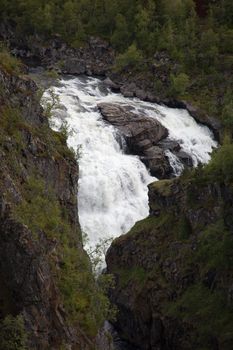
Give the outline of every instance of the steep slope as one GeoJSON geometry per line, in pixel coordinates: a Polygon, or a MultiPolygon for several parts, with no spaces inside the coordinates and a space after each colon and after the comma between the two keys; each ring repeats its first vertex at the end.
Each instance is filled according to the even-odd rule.
{"type": "Polygon", "coordinates": [[[23,73],[21,65],[4,51],[0,60],[0,157],[1,161],[0,182],[0,316],[0,349],[64,349],[93,349],[94,340],[102,321],[103,298],[94,281],[89,260],[82,246],[82,239],[78,221],[77,204],[77,190],[78,168],[73,153],[67,148],[65,134],[52,131],[49,127],[48,120],[39,103],[41,93],[33,81],[23,73]],[[27,337],[26,344],[18,335],[24,336],[24,332],[27,337]]]}
{"type": "MultiPolygon", "coordinates": [[[[146,350],[162,350],[215,349],[228,350],[232,348],[233,330],[232,298],[233,270],[232,204],[233,200],[232,181],[226,182],[227,176],[223,174],[219,176],[212,176],[210,170],[199,170],[194,175],[184,176],[180,179],[159,181],[151,185],[149,190],[150,204],[150,217],[136,224],[134,228],[126,235],[114,241],[107,254],[107,264],[109,272],[114,273],[116,281],[116,288],[111,293],[111,299],[119,308],[116,324],[122,338],[128,341],[135,349],[146,350]]],[[[230,171],[232,163],[228,158],[225,162],[225,167],[230,171]]]]}

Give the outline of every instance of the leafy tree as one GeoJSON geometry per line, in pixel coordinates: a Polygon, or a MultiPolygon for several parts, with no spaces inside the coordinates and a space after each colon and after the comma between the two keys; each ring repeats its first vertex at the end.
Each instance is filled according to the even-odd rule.
{"type": "Polygon", "coordinates": [[[116,64],[115,66],[116,70],[121,71],[125,69],[125,68],[134,69],[138,69],[140,64],[142,64],[143,57],[142,54],[137,48],[135,44],[133,44],[129,46],[129,48],[123,53],[118,55],[116,60],[116,64]]]}
{"type": "Polygon", "coordinates": [[[123,15],[119,14],[116,17],[116,26],[113,34],[111,38],[111,42],[116,49],[120,51],[122,51],[128,46],[130,38],[130,34],[129,33],[126,19],[123,15]]]}
{"type": "Polygon", "coordinates": [[[189,85],[190,81],[189,77],[188,75],[184,73],[181,73],[176,76],[172,74],[171,77],[171,94],[174,96],[180,95],[184,95],[189,85]]]}

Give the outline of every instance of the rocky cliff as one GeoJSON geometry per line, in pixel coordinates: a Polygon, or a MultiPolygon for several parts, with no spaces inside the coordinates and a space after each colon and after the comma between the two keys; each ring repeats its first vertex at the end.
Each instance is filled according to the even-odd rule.
{"type": "Polygon", "coordinates": [[[73,153],[67,148],[65,135],[50,130],[47,117],[39,104],[40,92],[35,83],[23,73],[22,66],[5,53],[1,53],[0,68],[0,157],[1,161],[0,182],[0,343],[0,349],[77,349],[81,350],[93,348],[94,338],[97,332],[101,313],[94,306],[93,298],[98,305],[98,297],[88,258],[82,246],[82,240],[78,221],[77,204],[77,192],[78,168],[73,153]],[[21,344],[18,326],[19,315],[27,340],[21,344]],[[93,291],[87,294],[87,290],[93,291]],[[9,318],[11,314],[9,330],[9,318]]]}
{"type": "Polygon", "coordinates": [[[233,198],[232,185],[219,178],[210,178],[205,171],[200,170],[192,175],[184,176],[179,179],[158,181],[152,184],[149,189],[150,207],[150,216],[146,219],[137,223],[129,233],[115,240],[107,253],[107,261],[108,271],[115,275],[116,287],[111,293],[111,299],[117,306],[119,311],[115,325],[123,339],[127,340],[134,349],[145,350],[185,350],[192,349],[227,350],[231,349],[233,340],[232,293],[233,280],[232,265],[233,231],[232,216],[232,208],[233,198]]]}

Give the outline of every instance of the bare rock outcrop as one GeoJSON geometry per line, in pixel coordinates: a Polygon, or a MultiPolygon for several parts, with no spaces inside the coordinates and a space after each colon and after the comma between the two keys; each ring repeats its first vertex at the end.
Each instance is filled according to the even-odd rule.
{"type": "Polygon", "coordinates": [[[131,153],[139,155],[144,163],[145,163],[150,170],[152,175],[162,178],[169,176],[172,171],[167,158],[163,150],[156,145],[168,136],[168,131],[161,123],[154,119],[134,112],[130,106],[124,106],[116,104],[106,103],[99,103],[98,107],[105,120],[117,128],[124,137],[126,141],[128,148],[131,153]]]}

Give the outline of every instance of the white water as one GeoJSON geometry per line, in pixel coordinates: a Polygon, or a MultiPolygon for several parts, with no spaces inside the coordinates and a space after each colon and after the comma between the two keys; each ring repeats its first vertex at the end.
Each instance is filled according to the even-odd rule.
{"type": "MultiPolygon", "coordinates": [[[[81,155],[79,159],[80,174],[79,185],[79,216],[82,229],[89,237],[90,245],[93,246],[101,239],[109,237],[115,237],[127,232],[137,221],[146,217],[149,213],[147,185],[154,180],[138,157],[124,154],[118,142],[120,138],[117,131],[103,120],[97,108],[97,102],[112,102],[131,105],[137,112],[141,112],[153,118],[157,118],[169,131],[170,139],[178,141],[184,151],[190,154],[195,165],[208,162],[210,158],[210,153],[217,145],[210,130],[206,127],[198,125],[192,117],[184,110],[173,109],[134,99],[125,98],[121,95],[113,93],[104,88],[100,80],[93,78],[71,77],[61,80],[59,87],[54,87],[56,95],[57,93],[64,108],[54,113],[54,121],[57,129],[61,123],[62,119],[67,121],[69,131],[68,144],[75,149],[79,148],[81,155]]],[[[183,167],[174,154],[168,151],[167,155],[177,176],[182,172],[183,167]]]]}

